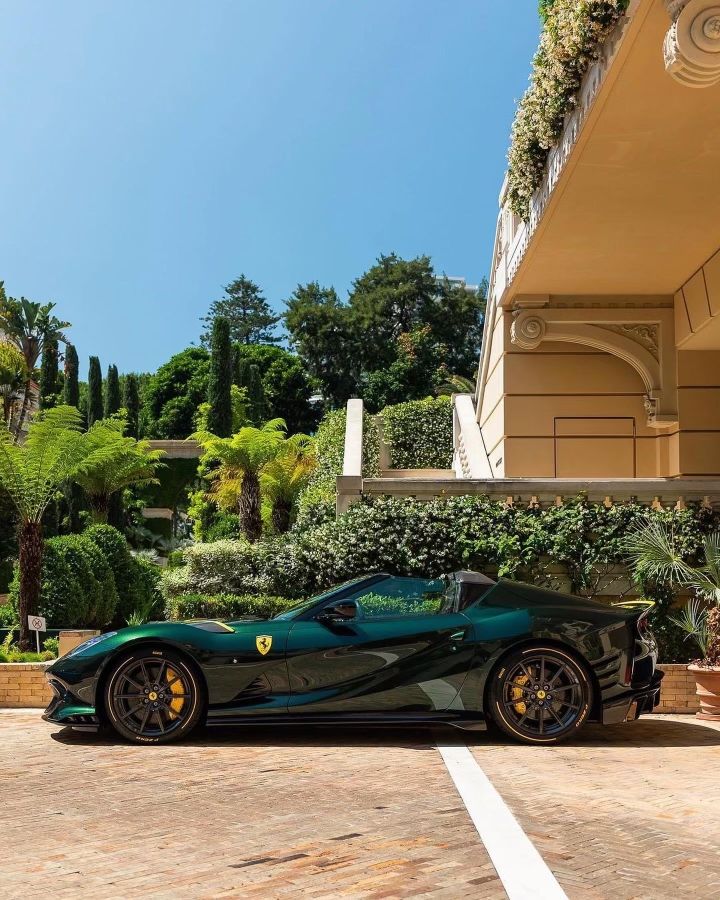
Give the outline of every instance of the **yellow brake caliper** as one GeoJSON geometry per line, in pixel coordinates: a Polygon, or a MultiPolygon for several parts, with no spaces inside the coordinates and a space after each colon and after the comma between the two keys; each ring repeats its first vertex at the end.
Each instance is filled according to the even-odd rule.
{"type": "MultiPolygon", "coordinates": [[[[517,713],[522,715],[527,712],[527,707],[525,701],[521,699],[524,693],[519,686],[513,686],[511,689],[511,699],[514,701],[519,701],[512,704],[517,713]]],[[[528,676],[523,674],[514,680],[519,684],[525,685],[529,680],[528,676]]]]}
{"type": "MultiPolygon", "coordinates": [[[[181,695],[185,693],[185,687],[182,679],[178,677],[178,673],[174,670],[168,667],[167,672],[167,678],[170,683],[170,689],[171,693],[181,695]]],[[[181,711],[185,702],[184,697],[179,697],[172,700],[169,705],[170,717],[174,719],[181,711]]]]}

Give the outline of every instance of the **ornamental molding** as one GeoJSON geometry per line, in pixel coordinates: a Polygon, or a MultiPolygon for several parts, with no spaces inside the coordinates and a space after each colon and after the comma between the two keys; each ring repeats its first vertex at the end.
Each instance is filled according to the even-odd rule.
{"type": "Polygon", "coordinates": [[[696,88],[708,87],[720,82],[720,3],[716,0],[663,0],[672,21],[664,39],[663,50],[666,71],[679,83],[687,87],[696,88]]]}
{"type": "Polygon", "coordinates": [[[677,385],[674,355],[674,331],[671,315],[667,310],[655,310],[656,319],[643,322],[612,321],[623,311],[606,309],[593,317],[596,321],[588,321],[591,310],[566,310],[555,308],[533,309],[519,309],[515,311],[510,330],[510,339],[513,344],[523,350],[536,350],[543,342],[552,341],[575,343],[606,352],[623,360],[639,374],[646,391],[645,404],[648,426],[663,427],[677,423],[677,385]]]}
{"type": "Polygon", "coordinates": [[[659,326],[655,323],[637,323],[633,324],[625,324],[607,325],[597,326],[609,331],[624,336],[640,345],[645,349],[657,360],[659,360],[659,337],[658,339],[659,326]]]}

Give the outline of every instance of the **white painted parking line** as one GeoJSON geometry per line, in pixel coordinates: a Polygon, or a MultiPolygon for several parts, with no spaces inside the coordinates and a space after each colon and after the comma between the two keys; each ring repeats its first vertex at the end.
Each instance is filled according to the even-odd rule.
{"type": "Polygon", "coordinates": [[[523,830],[468,748],[461,745],[437,745],[443,760],[487,851],[510,900],[567,900],[567,896],[533,844],[523,830]]]}

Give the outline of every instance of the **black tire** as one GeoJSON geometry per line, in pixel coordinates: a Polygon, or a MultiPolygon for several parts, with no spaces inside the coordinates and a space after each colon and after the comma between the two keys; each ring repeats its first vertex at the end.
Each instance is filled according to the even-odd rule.
{"type": "Polygon", "coordinates": [[[113,665],[107,680],[104,693],[104,706],[108,723],[122,738],[136,743],[149,744],[165,743],[188,736],[204,717],[205,700],[203,687],[193,667],[180,655],[164,647],[143,647],[132,653],[123,656],[113,665]]]}
{"type": "Polygon", "coordinates": [[[536,645],[523,648],[508,655],[494,671],[489,689],[489,712],[494,723],[507,735],[516,740],[531,744],[555,744],[577,733],[587,719],[592,705],[593,693],[592,684],[584,669],[571,654],[554,647],[536,645]]]}

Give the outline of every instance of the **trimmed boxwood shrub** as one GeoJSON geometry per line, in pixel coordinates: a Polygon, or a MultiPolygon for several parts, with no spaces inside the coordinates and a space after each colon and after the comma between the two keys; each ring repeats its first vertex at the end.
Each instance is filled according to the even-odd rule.
{"type": "Polygon", "coordinates": [[[408,402],[386,407],[382,413],[384,441],[390,446],[391,467],[401,469],[417,469],[428,468],[451,469],[453,456],[453,421],[452,402],[450,397],[440,397],[408,402]]]}
{"type": "Polygon", "coordinates": [[[133,557],[125,538],[118,530],[108,525],[92,525],[83,532],[82,537],[92,542],[101,552],[109,565],[112,572],[118,598],[113,622],[123,627],[132,613],[139,610],[145,611],[149,618],[162,613],[162,598],[158,590],[160,575],[158,567],[144,560],[133,557]]]}
{"type": "MultiPolygon", "coordinates": [[[[103,553],[94,542],[83,535],[69,535],[46,540],[41,575],[41,593],[38,612],[46,618],[50,627],[104,627],[112,621],[118,604],[118,596],[112,570],[103,553]]],[[[13,609],[17,611],[19,584],[19,574],[16,568],[10,592],[13,609]]]]}
{"type": "Polygon", "coordinates": [[[201,594],[185,594],[172,598],[168,603],[166,609],[167,617],[174,620],[199,618],[222,619],[234,619],[249,616],[267,619],[292,607],[297,601],[269,595],[237,595],[224,593],[215,595],[201,594]]]}

